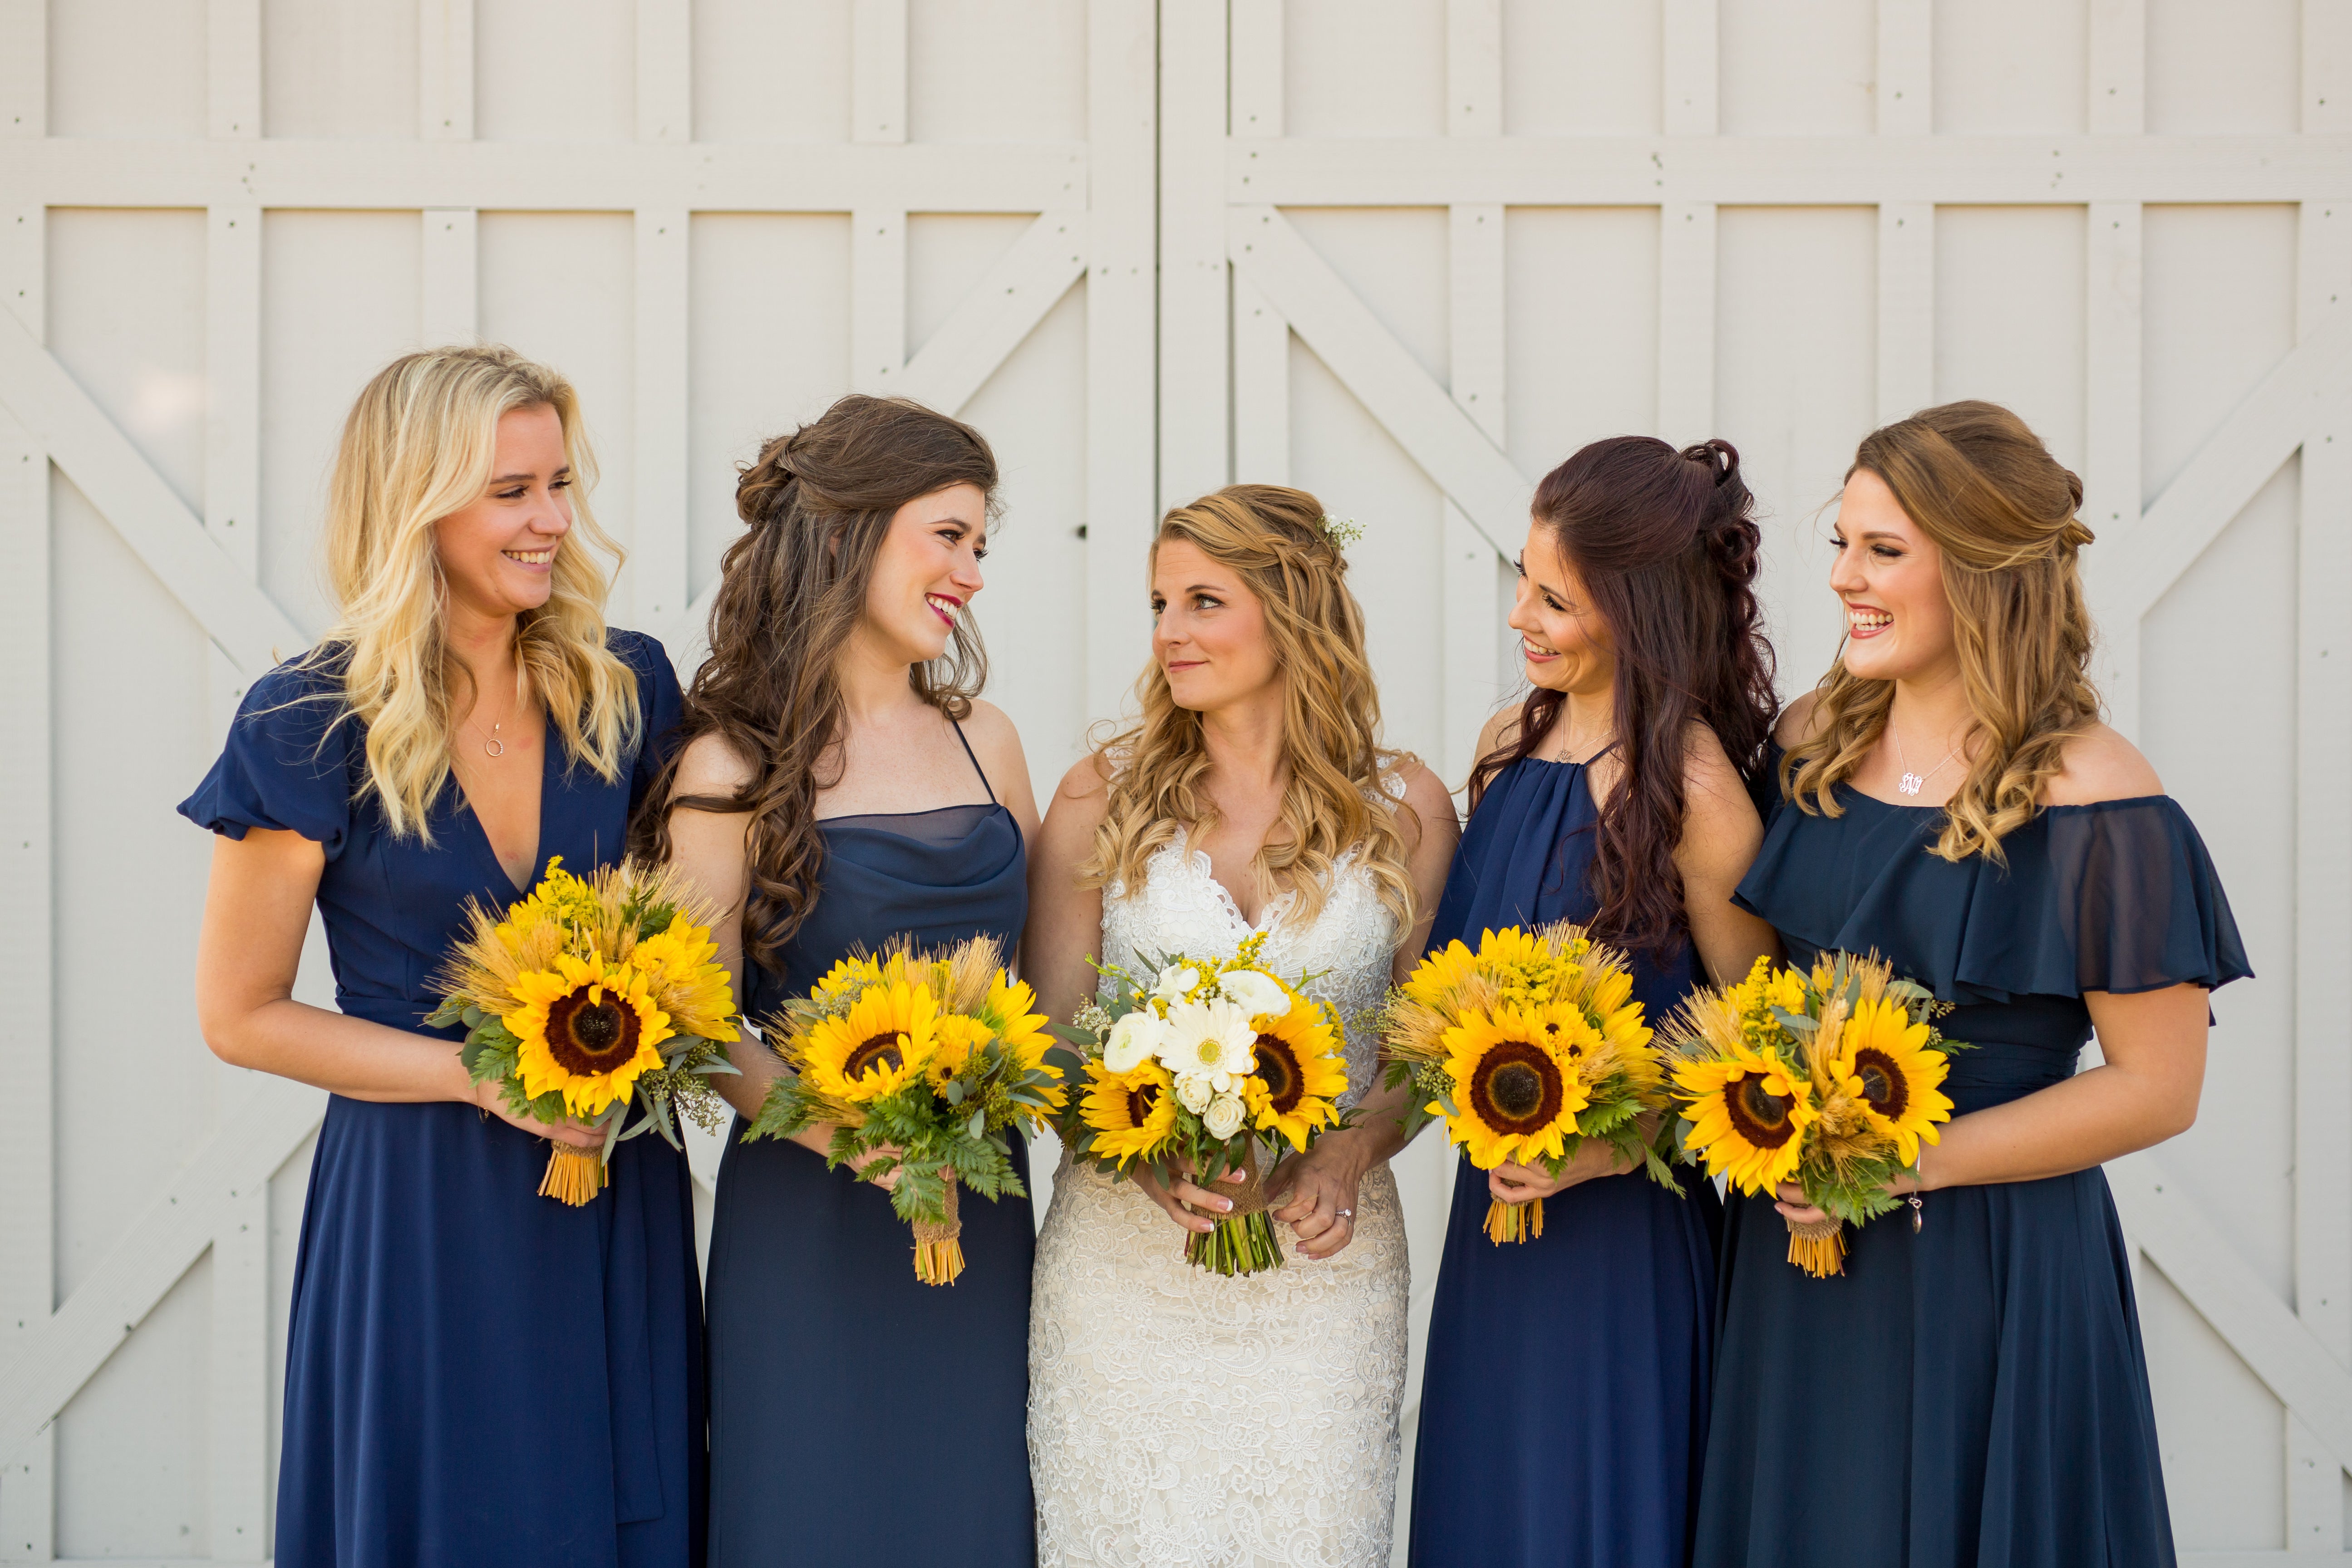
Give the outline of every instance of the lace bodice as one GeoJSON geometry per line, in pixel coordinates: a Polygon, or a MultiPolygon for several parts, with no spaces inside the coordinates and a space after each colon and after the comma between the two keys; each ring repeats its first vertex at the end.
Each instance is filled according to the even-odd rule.
{"type": "Polygon", "coordinates": [[[1307,974],[1307,994],[1329,1006],[1345,1033],[1349,1088],[1341,1106],[1353,1106],[1371,1086],[1377,1070],[1377,1036],[1370,1018],[1385,994],[1398,933],[1395,915],[1381,901],[1373,879],[1351,849],[1335,864],[1325,902],[1310,923],[1286,918],[1298,895],[1288,891],[1268,901],[1255,926],[1244,918],[1228,890],[1213,877],[1208,854],[1190,848],[1184,829],[1178,828],[1175,838],[1148,858],[1142,889],[1131,894],[1122,880],[1105,888],[1101,960],[1143,978],[1154,960],[1175,952],[1202,958],[1228,956],[1254,931],[1268,932],[1262,954],[1265,965],[1288,982],[1307,974]]]}

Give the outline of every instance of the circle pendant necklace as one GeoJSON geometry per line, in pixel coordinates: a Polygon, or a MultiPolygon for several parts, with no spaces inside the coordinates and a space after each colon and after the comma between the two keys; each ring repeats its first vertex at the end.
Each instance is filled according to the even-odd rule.
{"type": "Polygon", "coordinates": [[[485,738],[484,748],[487,754],[494,758],[503,756],[505,748],[499,733],[502,729],[502,721],[493,725],[489,735],[485,738]]]}
{"type": "Polygon", "coordinates": [[[1890,721],[1887,726],[1888,733],[1894,741],[1898,755],[1898,765],[1902,770],[1896,786],[1900,794],[1911,797],[1917,796],[1930,780],[1960,753],[1961,747],[1957,745],[1937,764],[1925,774],[1916,773],[1908,770],[1899,733],[1890,721]]]}

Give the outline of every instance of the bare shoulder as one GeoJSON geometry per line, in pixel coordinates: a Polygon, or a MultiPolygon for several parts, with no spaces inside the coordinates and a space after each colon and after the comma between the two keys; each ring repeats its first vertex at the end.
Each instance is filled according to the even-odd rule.
{"type": "Polygon", "coordinates": [[[2066,741],[2061,754],[2062,770],[2043,783],[2042,804],[2053,805],[2079,805],[2160,795],[2164,786],[2153,767],[2130,742],[2105,724],[2095,724],[2066,741]]]}
{"type": "Polygon", "coordinates": [[[1048,808],[1052,813],[1080,816],[1091,822],[1099,822],[1107,811],[1109,778],[1107,762],[1098,752],[1088,752],[1066,771],[1055,790],[1048,808]]]}
{"type": "Polygon", "coordinates": [[[688,743],[679,759],[672,791],[673,795],[733,796],[755,777],[752,764],[726,735],[714,731],[698,735],[688,743]]]}
{"type": "Polygon", "coordinates": [[[1718,736],[1707,725],[1694,722],[1686,730],[1685,752],[1685,809],[1691,825],[1702,829],[1719,828],[1736,822],[1753,824],[1759,822],[1745,781],[1726,751],[1718,736]]]}
{"type": "Polygon", "coordinates": [[[1407,810],[1407,820],[1403,825],[1408,839],[1415,845],[1429,832],[1432,825],[1441,824],[1449,829],[1459,826],[1452,796],[1437,774],[1416,757],[1408,754],[1401,758],[1391,773],[1402,787],[1402,804],[1407,810]]]}
{"type": "Polygon", "coordinates": [[[1783,710],[1775,726],[1775,739],[1784,751],[1812,736],[1818,702],[1818,692],[1807,691],[1793,699],[1783,710]]]}
{"type": "Polygon", "coordinates": [[[1479,732],[1475,756],[1482,759],[1517,738],[1522,709],[1516,703],[1499,709],[1488,717],[1479,732]]]}
{"type": "Polygon", "coordinates": [[[975,698],[966,717],[960,723],[973,750],[992,764],[1022,765],[1024,754],[1016,727],[1006,714],[993,704],[975,698]]]}

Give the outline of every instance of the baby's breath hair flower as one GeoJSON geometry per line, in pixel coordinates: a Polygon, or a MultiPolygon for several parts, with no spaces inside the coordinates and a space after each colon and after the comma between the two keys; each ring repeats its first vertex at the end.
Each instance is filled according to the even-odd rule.
{"type": "Polygon", "coordinates": [[[1321,528],[1336,549],[1343,552],[1363,538],[1366,530],[1353,519],[1341,519],[1326,512],[1321,519],[1321,528]]]}

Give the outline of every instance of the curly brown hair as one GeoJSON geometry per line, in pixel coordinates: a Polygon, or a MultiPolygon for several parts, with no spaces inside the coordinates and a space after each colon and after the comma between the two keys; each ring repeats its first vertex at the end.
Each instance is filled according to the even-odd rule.
{"type": "MultiPolygon", "coordinates": [[[[978,487],[993,509],[999,473],[992,448],[973,427],[908,400],[854,395],[839,399],[817,420],[764,444],[756,461],[740,471],[736,508],[748,531],[727,550],[709,628],[709,652],[687,691],[677,745],[649,797],[659,805],[638,820],[638,848],[658,859],[669,854],[669,809],[751,814],[746,838],[751,889],[743,914],[744,949],[762,967],[778,968],[782,947],[809,914],[820,889],[825,851],[816,822],[816,795],[839,778],[845,712],[835,660],[861,618],[878,552],[895,513],[908,502],[961,483],[978,487]],[[752,771],[733,797],[673,795],[678,762],[691,740],[719,733],[752,771]]],[[[951,720],[964,719],[987,677],[983,647],[969,617],[958,617],[946,655],[908,670],[912,690],[951,720]]]]}

